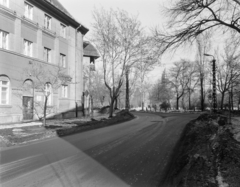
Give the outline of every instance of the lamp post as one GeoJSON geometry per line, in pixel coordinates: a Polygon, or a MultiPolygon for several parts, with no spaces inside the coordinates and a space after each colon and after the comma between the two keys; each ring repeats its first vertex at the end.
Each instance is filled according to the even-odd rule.
{"type": "Polygon", "coordinates": [[[204,53],[204,56],[209,56],[213,57],[212,64],[212,71],[213,75],[212,80],[213,91],[212,95],[213,103],[213,113],[216,113],[217,108],[216,93],[216,61],[214,56],[209,54],[204,53]]]}

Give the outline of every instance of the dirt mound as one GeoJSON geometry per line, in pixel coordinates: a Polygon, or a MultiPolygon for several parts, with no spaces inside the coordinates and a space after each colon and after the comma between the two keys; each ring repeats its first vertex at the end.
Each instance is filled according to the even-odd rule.
{"type": "Polygon", "coordinates": [[[58,137],[59,136],[64,136],[76,133],[83,132],[89,130],[100,128],[108,126],[117,124],[130,120],[134,118],[134,115],[127,111],[120,111],[113,117],[108,119],[102,118],[99,120],[93,119],[90,121],[83,124],[83,123],[74,122],[77,126],[71,128],[65,129],[61,129],[57,130],[58,137]]]}
{"type": "Polygon", "coordinates": [[[124,118],[134,118],[134,115],[127,110],[122,110],[118,112],[117,111],[116,116],[120,117],[118,116],[120,116],[124,118]]]}
{"type": "Polygon", "coordinates": [[[240,183],[240,144],[232,136],[229,130],[230,126],[227,125],[227,118],[221,116],[204,114],[199,117],[198,119],[191,122],[187,125],[178,144],[175,149],[174,153],[172,156],[172,161],[169,165],[166,177],[165,176],[164,186],[179,187],[183,186],[186,187],[216,187],[220,186],[225,187],[239,187],[240,183]]]}
{"type": "Polygon", "coordinates": [[[106,106],[102,107],[99,111],[100,114],[105,114],[109,113],[109,110],[110,106],[106,106]]]}

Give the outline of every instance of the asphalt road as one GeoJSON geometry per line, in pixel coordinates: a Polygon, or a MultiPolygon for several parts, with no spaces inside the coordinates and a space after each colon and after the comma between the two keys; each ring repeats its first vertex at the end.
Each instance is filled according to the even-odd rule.
{"type": "Polygon", "coordinates": [[[62,187],[123,187],[127,186],[146,187],[159,186],[160,181],[164,175],[164,171],[168,162],[173,149],[185,125],[192,119],[196,118],[197,114],[176,114],[168,114],[161,117],[153,114],[139,113],[135,113],[137,118],[128,122],[112,126],[85,132],[61,138],[55,138],[26,145],[2,149],[0,153],[1,157],[0,165],[1,187],[19,187],[24,186],[35,187],[33,186],[41,187],[45,186],[62,187]]]}

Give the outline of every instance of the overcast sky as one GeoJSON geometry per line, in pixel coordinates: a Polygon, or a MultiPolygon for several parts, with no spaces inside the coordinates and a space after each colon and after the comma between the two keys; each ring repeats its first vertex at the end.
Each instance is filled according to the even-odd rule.
{"type": "MultiPolygon", "coordinates": [[[[124,10],[133,15],[138,15],[138,17],[141,22],[143,27],[146,27],[146,31],[149,28],[153,28],[156,26],[162,27],[166,20],[163,14],[162,15],[163,6],[167,6],[170,0],[59,0],[61,3],[69,12],[74,18],[89,29],[89,33],[86,34],[85,39],[87,39],[90,34],[91,30],[91,25],[93,22],[92,13],[94,10],[94,8],[98,8],[102,7],[106,9],[112,8],[115,9],[119,8],[124,10]]],[[[164,55],[162,59],[162,64],[167,67],[172,64],[172,62],[181,58],[190,56],[184,52],[180,51],[181,52],[176,52],[173,56],[172,54],[164,55]]],[[[161,76],[161,72],[165,68],[162,66],[155,69],[151,74],[151,80],[155,80],[161,76]]]]}
{"type": "Polygon", "coordinates": [[[160,12],[161,8],[160,7],[168,1],[166,0],[59,0],[62,4],[70,13],[75,18],[81,23],[90,29],[90,33],[91,31],[91,23],[93,22],[92,15],[93,10],[94,12],[94,7],[98,8],[102,7],[107,9],[111,8],[115,9],[119,8],[125,10],[131,14],[134,15],[138,15],[138,17],[144,27],[154,27],[155,25],[162,24],[163,18],[161,18],[161,16],[160,12]]]}

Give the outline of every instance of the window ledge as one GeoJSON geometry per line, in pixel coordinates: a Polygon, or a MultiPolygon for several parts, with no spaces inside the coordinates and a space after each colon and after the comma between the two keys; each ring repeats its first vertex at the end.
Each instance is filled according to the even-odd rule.
{"type": "Polygon", "coordinates": [[[54,32],[48,29],[44,26],[43,27],[43,31],[47,34],[53,37],[56,37],[56,32],[54,32]]]}
{"type": "Polygon", "coordinates": [[[32,20],[28,18],[23,15],[22,18],[22,20],[26,23],[24,24],[28,24],[30,26],[35,27],[33,28],[37,29],[39,25],[37,24],[39,23],[35,22],[32,20]]]}
{"type": "Polygon", "coordinates": [[[16,55],[22,57],[27,58],[29,60],[36,61],[38,63],[42,63],[56,67],[58,67],[60,66],[54,63],[48,62],[47,62],[44,60],[38,58],[32,57],[27,56],[21,53],[20,53],[7,49],[0,48],[0,52],[2,51],[8,53],[16,55]]]}
{"type": "Polygon", "coordinates": [[[65,37],[60,35],[59,34],[59,38],[66,40],[66,35],[65,37]]]}
{"type": "Polygon", "coordinates": [[[12,17],[12,18],[16,18],[16,11],[10,9],[10,8],[3,5],[0,5],[0,11],[6,15],[8,15],[12,17]]]}
{"type": "Polygon", "coordinates": [[[1,105],[0,103],[0,108],[12,108],[12,105],[1,105]]]}

